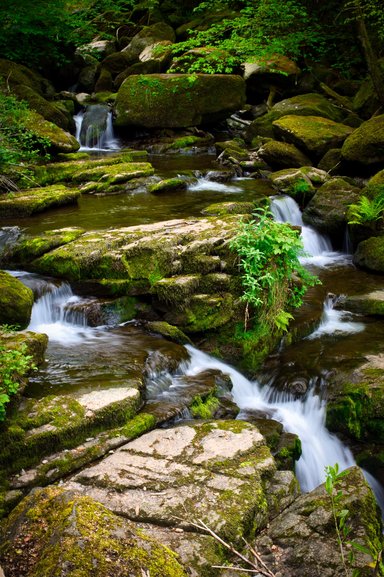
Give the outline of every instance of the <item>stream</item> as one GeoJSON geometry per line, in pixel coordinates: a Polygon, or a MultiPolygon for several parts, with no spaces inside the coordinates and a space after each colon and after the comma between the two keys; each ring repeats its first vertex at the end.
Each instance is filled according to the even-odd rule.
{"type": "MultiPolygon", "coordinates": [[[[302,441],[302,456],[295,467],[302,491],[309,491],[324,481],[326,465],[339,464],[341,470],[355,463],[351,450],[325,428],[325,398],[327,375],[341,364],[347,366],[366,355],[384,352],[384,323],[376,319],[361,317],[334,308],[336,297],[327,296],[330,292],[337,296],[349,289],[354,294],[362,294],[382,287],[382,278],[355,269],[347,252],[334,252],[329,240],[303,224],[298,206],[290,197],[277,197],[271,201],[271,210],[276,220],[301,226],[306,255],[302,260],[321,280],[322,284],[311,288],[293,323],[292,328],[313,324],[315,319],[320,319],[315,328],[294,344],[282,344],[279,351],[267,358],[256,380],[250,381],[234,368],[190,346],[186,347],[190,356],[190,361],[180,363],[179,374],[193,375],[212,367],[231,376],[233,398],[240,409],[239,419],[255,411],[281,422],[286,431],[297,434],[302,441]],[[303,388],[305,394],[298,396],[289,391],[292,382],[303,388]]],[[[47,363],[34,376],[28,388],[28,395],[38,397],[48,394],[64,394],[69,391],[86,392],[97,389],[121,386],[134,369],[135,359],[145,352],[169,349],[173,345],[160,337],[146,334],[133,323],[118,326],[112,322],[103,326],[89,326],[88,312],[98,299],[79,297],[73,294],[70,285],[19,271],[11,272],[32,288],[38,296],[34,306],[29,330],[48,333],[47,363]]],[[[178,174],[198,174],[184,192],[164,194],[159,198],[143,190],[132,194],[113,196],[82,196],[77,207],[67,207],[16,222],[32,235],[61,227],[80,226],[88,230],[139,224],[201,215],[201,210],[213,202],[254,200],[262,183],[250,178],[235,179],[225,184],[210,181],[199,174],[215,167],[213,155],[174,155],[166,158],[159,156],[150,159],[160,176],[168,178],[178,174]]],[[[158,394],[159,399],[175,393],[175,377],[168,375],[158,394]]],[[[372,475],[366,474],[383,509],[384,491],[372,475]]],[[[108,142],[98,142],[96,148],[107,150],[114,149],[108,142]]],[[[83,149],[94,148],[84,143],[83,149]]]]}

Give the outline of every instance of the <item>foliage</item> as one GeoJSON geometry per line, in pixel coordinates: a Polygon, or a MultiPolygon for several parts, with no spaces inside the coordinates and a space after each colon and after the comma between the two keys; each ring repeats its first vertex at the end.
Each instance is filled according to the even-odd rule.
{"type": "MultiPolygon", "coordinates": [[[[344,495],[340,487],[343,479],[348,475],[348,470],[340,471],[338,463],[333,466],[327,466],[325,469],[326,476],[325,489],[331,500],[332,510],[339,549],[341,559],[346,577],[359,577],[361,570],[352,568],[355,558],[355,550],[367,555],[372,558],[371,550],[355,541],[349,539],[351,528],[348,522],[350,517],[350,511],[341,505],[344,495]]],[[[370,566],[377,567],[376,559],[370,566]]]]}
{"type": "Polygon", "coordinates": [[[17,170],[19,176],[28,176],[28,171],[25,164],[35,162],[40,158],[49,159],[46,150],[49,144],[48,140],[35,134],[32,130],[26,128],[24,123],[29,111],[28,105],[24,102],[17,99],[13,96],[4,92],[0,83],[0,175],[0,191],[10,192],[15,189],[14,183],[12,178],[17,170]]]}
{"type": "Polygon", "coordinates": [[[0,325],[0,332],[8,334],[11,334],[20,330],[20,325],[5,324],[1,324],[3,325],[0,325]]]}
{"type": "Polygon", "coordinates": [[[351,204],[348,209],[348,224],[352,225],[353,224],[362,225],[367,224],[376,228],[379,222],[382,221],[384,213],[384,185],[371,185],[366,188],[367,195],[363,195],[356,204],[351,204]]]}
{"type": "Polygon", "coordinates": [[[250,306],[257,311],[258,322],[265,323],[271,328],[275,327],[280,331],[286,330],[292,316],[286,309],[299,307],[302,303],[304,294],[309,286],[313,286],[318,281],[302,265],[299,259],[303,254],[303,246],[297,230],[293,229],[289,224],[274,221],[269,209],[256,209],[257,219],[241,223],[239,232],[231,243],[231,248],[237,252],[240,257],[240,265],[243,271],[242,280],[244,288],[243,300],[247,302],[247,313],[250,306]]]}
{"type": "Polygon", "coordinates": [[[34,366],[31,355],[26,354],[26,348],[25,346],[18,350],[5,348],[3,345],[0,345],[0,421],[5,420],[5,407],[7,403],[9,403],[11,396],[15,395],[19,388],[20,381],[34,366]]]}

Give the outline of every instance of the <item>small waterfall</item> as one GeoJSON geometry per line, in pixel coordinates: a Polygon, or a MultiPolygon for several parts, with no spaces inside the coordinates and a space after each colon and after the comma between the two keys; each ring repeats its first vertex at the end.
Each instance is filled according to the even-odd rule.
{"type": "Polygon", "coordinates": [[[80,144],[80,151],[111,151],[120,149],[120,144],[118,140],[114,135],[112,113],[107,105],[89,105],[85,112],[81,111],[74,118],[76,126],[76,138],[80,144]]]}
{"type": "Polygon", "coordinates": [[[241,188],[234,185],[212,181],[202,177],[198,179],[195,183],[188,186],[188,190],[192,192],[206,191],[225,192],[223,193],[234,192],[242,192],[241,188]]]}
{"type": "Polygon", "coordinates": [[[311,227],[304,224],[301,211],[295,200],[288,196],[280,196],[271,198],[270,209],[274,217],[277,222],[286,222],[301,227],[301,236],[305,253],[309,256],[302,258],[302,262],[319,266],[324,266],[340,260],[345,260],[345,255],[332,251],[332,247],[330,239],[325,235],[321,234],[311,227]]]}
{"type": "Polygon", "coordinates": [[[33,306],[30,324],[29,323],[28,330],[47,334],[50,341],[58,342],[64,346],[70,346],[99,336],[96,330],[88,326],[86,314],[84,307],[79,306],[82,302],[87,303],[82,299],[74,295],[68,283],[63,283],[57,286],[52,283],[46,282],[44,290],[33,306]]]}
{"type": "Polygon", "coordinates": [[[351,319],[355,316],[348,311],[335,309],[334,307],[337,302],[337,297],[334,295],[328,295],[324,302],[322,319],[318,328],[306,338],[309,339],[314,339],[326,335],[332,335],[351,334],[363,331],[365,327],[364,323],[352,321],[351,319]]]}

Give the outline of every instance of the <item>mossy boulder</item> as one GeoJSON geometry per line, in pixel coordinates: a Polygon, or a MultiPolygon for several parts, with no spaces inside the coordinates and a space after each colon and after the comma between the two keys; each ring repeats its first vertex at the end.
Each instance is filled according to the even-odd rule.
{"type": "Polygon", "coordinates": [[[126,79],[119,89],[116,100],[116,125],[121,128],[134,126],[145,128],[181,128],[203,124],[211,124],[228,116],[243,105],[245,101],[245,85],[243,79],[237,76],[229,75],[209,75],[157,74],[132,76],[126,79]]]}
{"type": "Polygon", "coordinates": [[[365,122],[350,135],[348,137],[343,144],[341,152],[342,158],[347,161],[361,166],[369,166],[384,162],[384,115],[380,115],[372,118],[365,122]]]}
{"type": "Polygon", "coordinates": [[[48,147],[53,153],[68,153],[75,152],[80,148],[80,144],[77,141],[74,136],[65,131],[55,124],[46,120],[39,114],[33,111],[29,111],[22,120],[25,127],[41,138],[46,139],[48,147]]]}
{"type": "Polygon", "coordinates": [[[355,129],[337,122],[318,116],[307,116],[289,115],[281,118],[273,122],[273,130],[275,135],[285,141],[293,144],[297,146],[312,158],[321,158],[328,149],[340,147],[345,140],[355,129]]]}
{"type": "Polygon", "coordinates": [[[66,188],[64,185],[53,185],[45,187],[28,189],[18,192],[6,195],[2,195],[0,199],[0,209],[2,216],[7,218],[12,217],[27,217],[33,214],[41,212],[51,208],[72,204],[76,204],[77,200],[80,195],[80,190],[66,188]]]}
{"type": "Polygon", "coordinates": [[[0,271],[0,324],[19,325],[23,330],[29,323],[34,299],[32,290],[24,285],[21,281],[4,271],[0,271]]]}
{"type": "Polygon", "coordinates": [[[203,73],[210,72],[210,70],[224,70],[226,67],[226,62],[229,57],[229,53],[219,48],[211,47],[199,47],[189,50],[174,60],[169,70],[173,72],[184,73],[188,73],[189,69],[193,67],[194,72],[203,73]]]}
{"type": "MultiPolygon", "coordinates": [[[[346,573],[346,567],[341,559],[338,538],[335,530],[332,503],[323,484],[309,493],[300,496],[280,514],[275,517],[265,531],[255,539],[255,545],[259,554],[268,561],[268,567],[274,574],[286,577],[297,577],[299,567],[300,577],[343,577],[346,573]]],[[[343,478],[339,486],[340,496],[336,509],[349,511],[348,522],[348,540],[357,544],[352,568],[358,569],[361,576],[368,577],[372,572],[372,565],[379,558],[383,544],[380,515],[374,496],[360,469],[355,467],[348,470],[348,474],[343,478]]],[[[380,568],[378,574],[383,573],[380,568]]]]}
{"type": "Polygon", "coordinates": [[[384,185],[384,169],[378,172],[368,180],[368,185],[376,185],[380,184],[384,185]]]}
{"type": "Polygon", "coordinates": [[[378,237],[372,237],[361,242],[358,246],[353,258],[354,264],[372,271],[383,273],[384,271],[384,239],[383,235],[378,237]]]}
{"type": "MultiPolygon", "coordinates": [[[[353,109],[362,117],[360,118],[369,119],[380,109],[381,105],[375,89],[370,74],[361,84],[353,99],[353,109]]],[[[378,62],[383,74],[384,70],[384,60],[382,57],[378,62]]]]}
{"type": "Polygon", "coordinates": [[[305,223],[310,225],[321,232],[327,234],[336,239],[342,240],[346,225],[347,220],[346,216],[348,208],[351,203],[357,202],[360,196],[360,189],[344,179],[338,177],[334,177],[320,187],[308,204],[303,213],[303,219],[305,223]]]}
{"type": "Polygon", "coordinates": [[[215,203],[210,205],[202,210],[202,214],[207,215],[216,216],[220,216],[234,214],[252,214],[255,208],[255,204],[251,202],[230,202],[215,203]]]}
{"type": "Polygon", "coordinates": [[[384,316],[384,291],[380,290],[376,290],[366,294],[358,295],[346,296],[339,301],[340,306],[349,311],[365,315],[384,316]]]}
{"type": "Polygon", "coordinates": [[[328,397],[326,422],[329,429],[343,434],[355,440],[384,443],[384,363],[382,354],[377,355],[371,355],[355,369],[335,375],[331,378],[328,387],[328,397]]]}
{"type": "Polygon", "coordinates": [[[321,159],[318,164],[318,168],[325,171],[329,174],[333,176],[334,175],[340,174],[341,169],[340,165],[341,165],[341,148],[330,148],[324,155],[321,159]]]}
{"type": "Polygon", "coordinates": [[[246,132],[249,143],[257,136],[273,137],[273,122],[284,116],[290,115],[301,116],[319,116],[337,122],[341,122],[346,117],[341,109],[332,103],[322,95],[315,93],[309,93],[282,100],[275,104],[269,112],[261,117],[254,120],[248,128],[246,132]]]}
{"type": "Polygon", "coordinates": [[[274,169],[291,168],[305,166],[309,166],[311,162],[308,157],[299,150],[295,145],[283,142],[271,140],[264,144],[259,148],[258,153],[265,162],[274,169]]]}
{"type": "Polygon", "coordinates": [[[75,126],[72,116],[67,110],[63,109],[53,102],[49,101],[29,86],[18,85],[13,89],[13,93],[21,100],[26,101],[29,105],[29,107],[48,121],[56,125],[65,131],[69,131],[74,130],[75,126]]]}
{"type": "Polygon", "coordinates": [[[150,186],[149,191],[154,194],[160,194],[172,192],[178,192],[187,189],[187,183],[185,179],[178,177],[173,177],[175,178],[165,179],[150,186]]]}
{"type": "Polygon", "coordinates": [[[8,86],[12,89],[20,85],[29,87],[36,92],[42,95],[47,94],[47,92],[54,93],[54,90],[50,83],[37,72],[32,70],[21,64],[0,58],[0,76],[5,80],[6,78],[8,86]]]}
{"type": "Polygon", "coordinates": [[[109,509],[87,497],[63,491],[63,488],[54,487],[35,491],[17,506],[3,527],[0,558],[7,575],[17,575],[21,577],[52,577],[52,574],[69,577],[85,577],[92,574],[96,577],[107,577],[112,574],[118,577],[126,576],[128,567],[131,577],[141,577],[147,573],[154,577],[187,577],[187,572],[178,561],[176,555],[168,548],[163,546],[129,521],[113,514],[109,509]]]}
{"type": "Polygon", "coordinates": [[[323,184],[329,180],[329,176],[325,172],[310,166],[306,166],[295,169],[285,169],[274,172],[269,176],[274,186],[279,192],[287,194],[296,200],[301,204],[307,204],[309,200],[314,196],[317,187],[323,184]]]}

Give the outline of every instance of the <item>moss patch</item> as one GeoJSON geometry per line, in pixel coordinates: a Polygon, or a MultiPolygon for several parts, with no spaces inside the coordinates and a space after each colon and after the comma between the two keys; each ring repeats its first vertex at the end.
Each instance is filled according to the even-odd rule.
{"type": "Polygon", "coordinates": [[[0,210],[3,218],[16,217],[27,217],[33,214],[41,212],[51,208],[62,206],[70,204],[75,204],[80,194],[80,190],[71,189],[67,188],[63,185],[56,185],[39,188],[29,189],[20,192],[3,195],[0,200],[0,210]]]}

